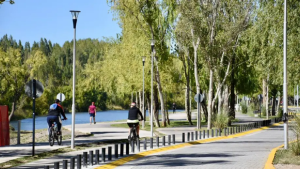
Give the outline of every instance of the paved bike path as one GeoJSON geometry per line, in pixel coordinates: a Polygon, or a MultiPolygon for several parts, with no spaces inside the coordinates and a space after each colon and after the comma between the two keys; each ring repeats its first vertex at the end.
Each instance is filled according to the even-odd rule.
{"type": "Polygon", "coordinates": [[[271,129],[264,130],[254,133],[236,138],[222,140],[209,143],[200,144],[178,149],[172,150],[151,155],[127,163],[121,166],[117,167],[117,169],[130,169],[128,168],[137,169],[164,168],[180,169],[183,168],[188,168],[197,169],[201,168],[210,169],[220,169],[218,168],[227,169],[259,169],[263,168],[270,152],[273,148],[283,144],[283,125],[278,126],[269,128],[271,129]]]}

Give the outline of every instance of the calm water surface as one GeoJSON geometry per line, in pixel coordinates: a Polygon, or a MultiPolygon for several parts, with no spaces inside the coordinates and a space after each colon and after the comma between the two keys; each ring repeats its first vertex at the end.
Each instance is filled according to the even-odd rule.
{"type": "MultiPolygon", "coordinates": [[[[101,111],[97,112],[96,117],[96,122],[106,122],[110,121],[123,120],[128,118],[128,110],[109,110],[105,111],[101,111]]],[[[89,116],[88,112],[76,112],[75,117],[75,124],[80,124],[89,123],[89,116]]],[[[47,116],[36,116],[35,121],[35,128],[38,129],[48,128],[47,120],[47,116]]],[[[31,118],[27,118],[29,119],[25,119],[21,120],[21,130],[25,130],[32,131],[33,127],[33,119],[31,118]]],[[[66,125],[71,125],[72,121],[72,114],[67,113],[66,116],[69,119],[65,121],[62,121],[63,126],[66,125]]],[[[10,124],[12,126],[16,129],[17,129],[17,121],[11,121],[10,124]]],[[[148,111],[146,111],[146,116],[148,116],[148,111]]],[[[173,112],[169,109],[169,113],[173,112]]]]}

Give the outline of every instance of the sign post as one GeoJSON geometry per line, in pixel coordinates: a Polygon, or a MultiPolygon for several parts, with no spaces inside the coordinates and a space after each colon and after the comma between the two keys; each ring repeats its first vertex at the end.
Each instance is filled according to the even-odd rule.
{"type": "Polygon", "coordinates": [[[35,154],[35,99],[41,96],[44,90],[44,88],[41,82],[38,81],[34,79],[26,83],[25,88],[25,94],[26,92],[27,96],[32,97],[33,101],[33,109],[32,107],[33,113],[33,124],[32,141],[32,156],[36,155],[35,154]]]}
{"type": "Polygon", "coordinates": [[[203,96],[199,93],[195,95],[194,98],[197,103],[197,129],[201,129],[201,110],[200,112],[201,107],[201,103],[203,100],[203,96]]]}

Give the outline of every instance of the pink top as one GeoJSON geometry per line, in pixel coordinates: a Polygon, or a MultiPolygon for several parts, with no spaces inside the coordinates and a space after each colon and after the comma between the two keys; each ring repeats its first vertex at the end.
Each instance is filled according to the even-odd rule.
{"type": "Polygon", "coordinates": [[[96,107],[97,106],[91,105],[89,107],[90,113],[95,113],[96,107]]]}

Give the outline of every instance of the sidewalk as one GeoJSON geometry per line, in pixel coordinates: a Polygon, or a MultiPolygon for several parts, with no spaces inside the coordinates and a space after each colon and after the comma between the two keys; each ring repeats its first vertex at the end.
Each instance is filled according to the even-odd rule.
{"type": "MultiPolygon", "coordinates": [[[[75,139],[76,145],[79,144],[95,142],[113,140],[118,140],[127,138],[128,134],[128,129],[122,128],[111,127],[110,125],[116,123],[124,123],[122,122],[102,122],[104,123],[91,124],[80,124],[76,125],[76,130],[85,133],[91,133],[95,135],[93,136],[84,138],[80,137],[75,139]]],[[[32,144],[24,144],[22,145],[8,146],[4,147],[0,147],[0,163],[2,163],[9,160],[18,158],[22,156],[26,156],[31,155],[32,148],[32,144]]],[[[62,161],[62,159],[68,159],[72,156],[74,157],[78,154],[82,154],[83,151],[88,151],[87,149],[82,151],[77,151],[64,154],[46,159],[39,160],[16,168],[32,168],[35,166],[42,166],[46,164],[51,165],[56,161],[62,161]]],[[[55,143],[54,147],[50,147],[48,143],[42,143],[36,144],[35,149],[36,154],[43,152],[50,151],[56,149],[70,146],[70,140],[66,140],[68,141],[63,141],[63,145],[59,146],[55,143]]],[[[195,125],[191,127],[167,128],[161,129],[157,129],[161,132],[165,134],[172,134],[181,135],[182,132],[192,131],[195,129],[195,125]]],[[[249,117],[246,115],[238,114],[238,112],[236,118],[238,118],[240,123],[247,123],[250,121],[258,121],[262,119],[251,117],[249,117]]],[[[173,114],[170,114],[170,120],[185,120],[186,118],[185,113],[177,113],[173,114]]],[[[141,130],[141,136],[146,137],[151,137],[151,133],[149,131],[145,131],[141,130]]],[[[196,120],[196,113],[192,113],[192,118],[196,120]]],[[[71,129],[71,126],[63,126],[66,128],[71,129]]],[[[175,137],[179,140],[180,137],[177,136],[175,137]]]]}

